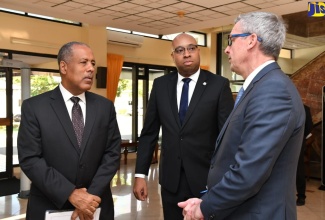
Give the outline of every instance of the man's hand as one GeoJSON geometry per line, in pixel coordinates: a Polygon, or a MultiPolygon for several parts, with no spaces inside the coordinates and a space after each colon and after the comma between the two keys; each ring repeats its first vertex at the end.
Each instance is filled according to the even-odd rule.
{"type": "Polygon", "coordinates": [[[135,182],[133,188],[133,192],[135,197],[139,200],[144,201],[146,200],[148,195],[147,188],[146,180],[143,178],[136,177],[135,180],[135,182]]]}
{"type": "Polygon", "coordinates": [[[80,220],[92,220],[93,218],[93,216],[90,216],[84,214],[84,212],[83,214],[81,210],[75,209],[73,212],[72,217],[71,215],[71,220],[75,220],[79,217],[80,220]]]}
{"type": "Polygon", "coordinates": [[[73,213],[71,219],[74,219],[79,216],[80,220],[84,220],[93,219],[93,216],[101,201],[101,198],[95,195],[90,194],[88,193],[86,188],[82,188],[80,189],[75,189],[69,197],[70,204],[71,203],[76,209],[73,213]]]}
{"type": "Polygon", "coordinates": [[[191,198],[186,201],[182,202],[179,202],[178,205],[181,208],[183,208],[183,212],[184,220],[204,220],[204,217],[200,209],[200,204],[202,201],[201,199],[195,198],[191,198]]]}

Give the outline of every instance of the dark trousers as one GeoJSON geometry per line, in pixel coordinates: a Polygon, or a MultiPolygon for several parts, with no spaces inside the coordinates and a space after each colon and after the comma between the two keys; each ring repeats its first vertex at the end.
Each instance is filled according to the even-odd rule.
{"type": "Polygon", "coordinates": [[[177,202],[181,202],[194,197],[189,187],[189,184],[186,178],[185,172],[182,170],[180,181],[177,192],[175,193],[170,192],[162,187],[161,188],[161,193],[163,209],[164,219],[167,220],[183,220],[184,218],[182,214],[182,209],[178,207],[177,202]]]}
{"type": "Polygon", "coordinates": [[[296,178],[296,184],[297,196],[300,197],[305,198],[306,185],[305,170],[304,156],[305,148],[305,140],[303,144],[302,143],[301,151],[299,157],[297,169],[296,178]]]}

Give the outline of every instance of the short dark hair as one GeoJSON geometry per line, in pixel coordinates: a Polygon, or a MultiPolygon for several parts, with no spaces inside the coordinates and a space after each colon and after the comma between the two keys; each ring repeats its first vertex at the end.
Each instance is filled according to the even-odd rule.
{"type": "Polygon", "coordinates": [[[72,56],[73,50],[72,52],[72,47],[75,45],[81,45],[89,47],[87,44],[80,42],[73,41],[65,44],[61,47],[58,53],[57,59],[59,67],[61,61],[69,62],[69,60],[72,56]]]}

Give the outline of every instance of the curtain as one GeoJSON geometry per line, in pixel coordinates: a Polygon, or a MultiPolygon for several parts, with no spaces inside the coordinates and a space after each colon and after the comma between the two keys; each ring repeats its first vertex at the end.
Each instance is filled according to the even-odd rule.
{"type": "Polygon", "coordinates": [[[200,68],[205,70],[209,70],[209,66],[205,65],[200,65],[200,68]]]}
{"type": "Polygon", "coordinates": [[[107,79],[106,86],[107,94],[107,98],[114,102],[115,100],[116,95],[121,71],[123,66],[123,58],[125,58],[121,55],[113,54],[109,54],[108,52],[107,57],[107,79]]]}

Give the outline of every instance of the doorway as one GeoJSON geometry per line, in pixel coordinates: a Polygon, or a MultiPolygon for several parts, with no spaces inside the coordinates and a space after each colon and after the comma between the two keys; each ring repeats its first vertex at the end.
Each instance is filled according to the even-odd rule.
{"type": "Polygon", "coordinates": [[[147,102],[148,102],[154,79],[158,77],[162,76],[176,69],[175,67],[152,65],[146,64],[130,63],[126,62],[123,66],[119,81],[117,96],[115,100],[115,106],[117,114],[117,118],[119,126],[122,139],[126,140],[137,141],[143,127],[144,119],[145,119],[147,102]]]}
{"type": "Polygon", "coordinates": [[[12,69],[5,67],[0,67],[0,179],[4,178],[8,178],[12,177],[13,173],[13,154],[18,152],[13,152],[13,130],[14,124],[13,126],[12,105],[12,69]]]}

